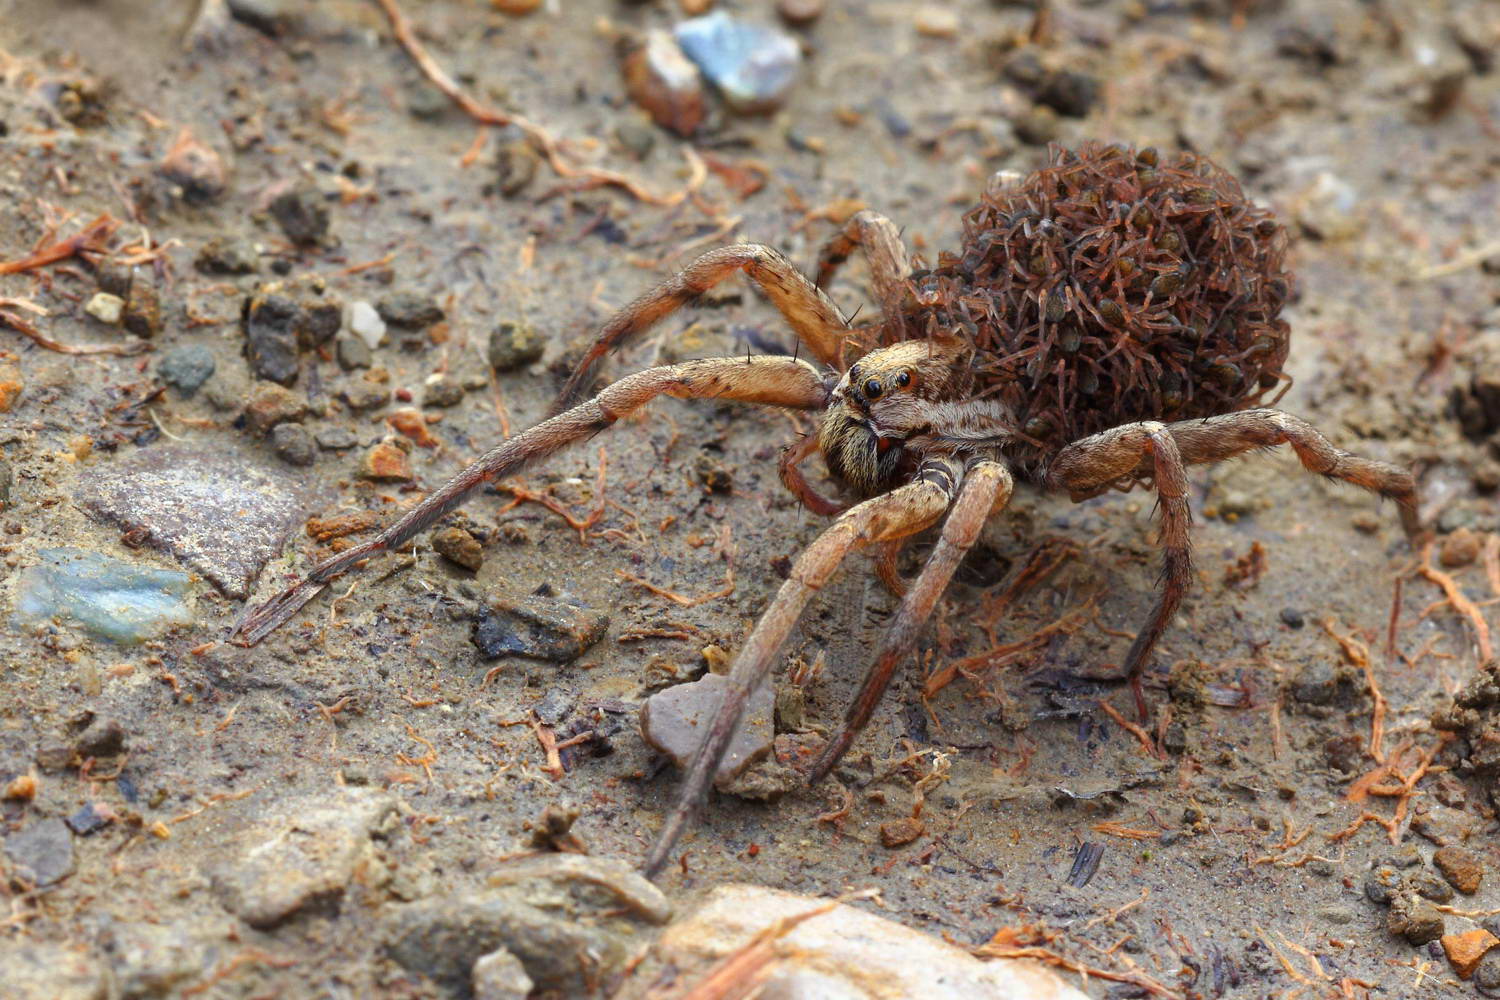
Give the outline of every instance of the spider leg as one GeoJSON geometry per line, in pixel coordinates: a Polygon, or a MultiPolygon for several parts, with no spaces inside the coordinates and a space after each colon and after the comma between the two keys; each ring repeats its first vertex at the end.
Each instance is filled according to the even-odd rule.
{"type": "Polygon", "coordinates": [[[947,456],[925,460],[914,480],[890,492],[858,504],[839,517],[801,555],[741,649],[729,676],[729,688],[684,779],[677,799],[641,868],[649,878],[658,873],[704,798],[735,731],[750,693],[756,689],[771,669],[776,656],[809,600],[829,579],[849,552],[860,547],[919,532],[942,517],[963,477],[963,465],[947,456]]]}
{"type": "Polygon", "coordinates": [[[906,659],[958,565],[974,543],[989,515],[1008,504],[1014,483],[1008,469],[996,462],[986,460],[976,463],[966,474],[960,493],[952,505],[940,537],[924,568],[910,587],[886,631],[874,663],[847,714],[841,731],[831,739],[811,768],[809,782],[820,782],[845,754],[856,735],[865,727],[890,683],[897,665],[906,659]]]}
{"type": "Polygon", "coordinates": [[[374,539],[336,555],[315,567],[301,580],[248,614],[237,625],[231,638],[251,646],[289,619],[330,581],[362,559],[398,547],[460,506],[485,484],[519,472],[523,468],[610,427],[614,422],[663,394],[681,398],[724,398],[754,403],[818,410],[826,405],[828,392],[819,373],[811,364],[786,357],[701,359],[645,370],[619,379],[588,401],[543,422],[502,443],[471,464],[374,539]]]}
{"type": "Polygon", "coordinates": [[[905,597],[910,589],[910,583],[900,574],[899,563],[900,555],[905,546],[905,539],[896,539],[878,545],[875,561],[876,575],[892,596],[899,600],[905,597]]]}
{"type": "Polygon", "coordinates": [[[1123,671],[1132,688],[1138,714],[1144,721],[1148,715],[1140,678],[1152,651],[1179,606],[1191,578],[1189,533],[1191,522],[1184,462],[1175,435],[1162,423],[1151,421],[1123,425],[1072,443],[1057,454],[1044,475],[1047,486],[1068,490],[1075,500],[1091,496],[1119,480],[1143,473],[1150,476],[1156,490],[1161,518],[1161,545],[1165,554],[1159,598],[1144,627],[1137,634],[1127,654],[1123,671]]]}
{"type": "Polygon", "coordinates": [[[835,272],[857,248],[862,249],[869,265],[876,297],[880,304],[883,319],[889,322],[900,316],[910,270],[909,259],[897,227],[887,218],[871,211],[860,211],[849,218],[840,232],[830,239],[821,251],[815,273],[815,285],[821,289],[826,289],[835,272]]]}
{"type": "Polygon", "coordinates": [[[709,251],[681,271],[621,309],[605,325],[559,395],[558,410],[571,404],[587,385],[593,367],[604,356],[738,271],[746,274],[766,294],[816,359],[828,366],[837,366],[847,326],[834,304],[778,251],[759,244],[736,244],[709,251]]]}
{"type": "Polygon", "coordinates": [[[810,484],[800,470],[800,464],[818,450],[818,433],[816,429],[804,435],[799,441],[783,450],[778,466],[779,475],[784,486],[791,493],[809,510],[821,516],[834,516],[848,510],[848,505],[826,498],[810,484]]]}
{"type": "Polygon", "coordinates": [[[1410,539],[1422,533],[1417,513],[1417,486],[1410,472],[1390,464],[1358,456],[1337,448],[1306,421],[1278,410],[1262,408],[1169,424],[1168,428],[1177,443],[1186,464],[1214,463],[1251,451],[1289,443],[1307,471],[1350,483],[1396,501],[1404,529],[1410,539]]]}

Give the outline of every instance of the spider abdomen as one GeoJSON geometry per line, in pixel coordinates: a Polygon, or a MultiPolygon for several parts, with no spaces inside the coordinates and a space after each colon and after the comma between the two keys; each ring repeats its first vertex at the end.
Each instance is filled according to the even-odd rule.
{"type": "Polygon", "coordinates": [[[1286,232],[1269,212],[1250,203],[1233,177],[1202,157],[1092,144],[1075,151],[1054,148],[1049,166],[986,196],[964,219],[965,237],[959,252],[942,256],[936,269],[912,277],[913,307],[892,330],[893,337],[960,336],[972,345],[976,393],[995,396],[1009,408],[1041,457],[1080,437],[1129,421],[1186,419],[1228,412],[1257,404],[1282,381],[1290,331],[1279,315],[1293,283],[1285,267],[1286,232]]]}

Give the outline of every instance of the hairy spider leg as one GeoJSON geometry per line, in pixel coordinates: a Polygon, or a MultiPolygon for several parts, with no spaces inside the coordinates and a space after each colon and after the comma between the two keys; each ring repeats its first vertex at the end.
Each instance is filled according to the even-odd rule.
{"type": "Polygon", "coordinates": [[[896,225],[885,217],[872,211],[860,211],[849,218],[839,232],[827,242],[820,253],[815,273],[815,284],[820,289],[826,289],[838,268],[858,249],[862,250],[870,269],[873,288],[885,322],[890,325],[900,321],[907,294],[907,284],[911,271],[908,255],[896,225]]]}
{"type": "Polygon", "coordinates": [[[909,656],[922,629],[957,568],[978,537],[986,519],[1009,503],[1014,483],[1008,470],[998,462],[981,459],[972,465],[949,512],[938,541],[920,574],[910,587],[885,632],[875,660],[848,711],[841,731],[829,741],[808,774],[810,783],[821,781],[846,753],[856,735],[863,730],[892,680],[896,667],[909,656]]]}
{"type": "Polygon", "coordinates": [[[764,681],[786,639],[813,594],[822,588],[851,550],[920,531],[939,520],[947,509],[965,472],[960,461],[944,456],[925,460],[913,481],[855,506],[838,518],[803,552],[736,657],[723,700],[681,784],[679,795],[641,868],[648,877],[654,877],[666,863],[668,855],[702,803],[739,722],[750,693],[764,681]]]}
{"type": "Polygon", "coordinates": [[[1125,658],[1123,673],[1129,682],[1139,717],[1144,721],[1149,717],[1140,679],[1152,651],[1180,604],[1191,578],[1190,537],[1191,514],[1187,498],[1187,482],[1184,463],[1175,438],[1166,425],[1153,421],[1122,425],[1075,442],[1062,449],[1048,467],[1044,480],[1048,486],[1068,490],[1075,502],[1096,494],[1123,478],[1130,478],[1143,469],[1156,490],[1161,518],[1160,542],[1164,557],[1160,593],[1146,624],[1137,634],[1125,658]]]}
{"type": "Polygon", "coordinates": [[[372,540],[341,553],[321,563],[300,580],[253,611],[238,623],[231,637],[251,646],[292,617],[332,579],[363,559],[399,546],[466,502],[482,486],[515,473],[601,431],[663,394],[679,398],[722,399],[804,409],[823,409],[829,396],[823,378],[814,365],[788,357],[764,357],[700,359],[645,370],[625,377],[605,388],[594,398],[530,428],[486,453],[372,540]]]}
{"type": "Polygon", "coordinates": [[[1365,458],[1339,449],[1310,424],[1300,418],[1275,409],[1258,408],[1195,420],[1176,422],[1168,426],[1187,465],[1218,462],[1251,451],[1289,443],[1307,471],[1346,482],[1396,501],[1404,531],[1411,540],[1423,533],[1418,518],[1417,487],[1411,472],[1381,461],[1365,458]]]}
{"type": "Polygon", "coordinates": [[[771,247],[757,244],[739,244],[710,250],[673,276],[627,305],[608,321],[563,388],[555,407],[558,411],[570,405],[586,387],[596,364],[607,354],[737,272],[743,272],[765,293],[815,358],[826,366],[837,367],[848,328],[835,305],[781,254],[771,247]]]}
{"type": "Polygon", "coordinates": [[[815,428],[802,436],[795,444],[784,449],[778,463],[779,476],[784,487],[791,493],[809,510],[821,516],[834,516],[842,513],[848,509],[848,505],[825,497],[809,483],[800,470],[800,464],[819,449],[819,431],[815,428]]]}

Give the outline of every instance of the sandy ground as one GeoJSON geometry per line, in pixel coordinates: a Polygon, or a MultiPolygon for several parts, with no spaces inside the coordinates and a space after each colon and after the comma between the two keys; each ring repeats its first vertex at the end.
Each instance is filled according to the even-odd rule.
{"type": "MultiPolygon", "coordinates": [[[[543,417],[569,362],[609,313],[701,249],[737,238],[773,244],[805,267],[854,201],[888,213],[928,258],[956,242],[962,214],[992,172],[1042,163],[1045,142],[1100,138],[1206,153],[1290,225],[1299,280],[1287,407],[1346,447],[1421,470],[1429,524],[1474,534],[1479,554],[1444,570],[1477,607],[1466,619],[1417,565],[1389,506],[1307,475],[1284,453],[1194,472],[1197,585],[1161,646],[1148,692],[1161,724],[1143,744],[1100,706],[1131,711],[1127,693],[1083,677],[1119,660],[1149,606],[1156,569],[1150,498],[1113,495],[1078,505],[1023,489],[959,575],[916,667],[889,694],[835,782],[762,804],[719,794],[659,885],[681,904],[728,880],[820,893],[873,885],[895,920],[970,946],[1011,925],[1069,961],[1149,980],[1174,997],[1471,995],[1441,951],[1394,937],[1363,887],[1372,864],[1453,841],[1496,863],[1491,790],[1465,770],[1466,740],[1442,742],[1426,721],[1477,668],[1479,633],[1500,590],[1482,555],[1496,528],[1493,427],[1465,434],[1455,414],[1500,327],[1494,222],[1500,207],[1500,99],[1494,6],[1483,3],[1096,3],[1059,7],[1036,58],[1092,77],[1099,91],[1081,118],[1038,112],[1013,60],[1034,16],[1025,5],[956,2],[957,37],[943,37],[943,15],[904,3],[834,3],[801,37],[807,59],[786,107],[766,118],[711,115],[693,149],[716,165],[689,198],[670,208],[558,176],[545,165],[512,197],[496,191],[510,138],[435,100],[374,3],[329,2],[276,23],[276,37],[235,21],[185,52],[186,2],[0,2],[0,260],[15,260],[106,212],[123,221],[108,245],[141,258],[161,291],[163,328],[144,355],[62,355],[0,328],[0,349],[25,387],[0,422],[11,493],[0,517],[7,603],[43,548],[71,545],[149,566],[178,567],[83,509],[79,491],[139,453],[173,446],[225,452],[291,480],[302,518],[368,510],[389,519],[502,436],[543,417]],[[445,324],[375,349],[373,364],[418,406],[433,373],[476,385],[429,426],[438,446],[412,449],[415,487],[355,475],[399,402],[355,414],[340,397],[368,371],[343,369],[330,346],[304,353],[294,387],[316,435],[351,430],[357,443],[293,468],[239,418],[254,379],[242,354],[241,299],[279,263],[346,303],[409,290],[441,304],[445,324]],[[183,127],[223,159],[227,190],[190,201],[157,168],[183,127]],[[321,191],[332,221],[322,246],[294,248],[266,207],[297,184],[321,191]],[[493,376],[484,355],[492,328],[521,320],[544,334],[547,353],[529,369],[493,376]],[[164,352],[189,343],[210,350],[217,370],[196,396],[152,395],[164,352]],[[258,276],[231,278],[194,271],[200,248],[226,234],[261,246],[258,276]],[[1033,557],[1058,565],[1000,609],[998,598],[1033,557]],[[917,809],[925,832],[891,849],[879,829],[917,809]],[[1362,796],[1357,779],[1385,766],[1379,789],[1414,778],[1402,797],[1362,796]],[[1057,624],[997,667],[972,659],[1057,624]],[[1103,845],[1096,874],[1069,879],[1085,845],[1103,845]],[[971,674],[940,684],[922,681],[961,661],[971,674]]],[[[140,646],[119,646],[64,625],[0,625],[0,784],[35,773],[40,792],[0,804],[4,837],[96,802],[118,819],[71,844],[76,871],[41,891],[10,873],[0,935],[12,949],[58,941],[108,964],[111,929],[139,920],[171,928],[201,964],[167,996],[434,996],[386,956],[373,933],[387,904],[478,886],[549,805],[577,809],[576,831],[595,854],[639,859],[678,782],[640,740],[633,712],[649,692],[704,671],[706,646],[732,651],[819,523],[779,489],[774,459],[800,425],[781,413],[668,401],[524,477],[525,487],[591,524],[577,531],[545,505],[490,492],[454,516],[484,542],[483,568],[464,571],[420,541],[414,558],[386,557],[249,651],[222,643],[242,604],[196,578],[193,623],[140,646]],[[393,879],[343,906],[256,931],[227,915],[209,872],[271,809],[315,809],[346,786],[388,790],[401,816],[380,850],[393,879]],[[607,637],[570,664],[480,659],[469,631],[480,598],[527,596],[542,586],[610,615],[607,637]],[[527,718],[538,705],[557,739],[613,719],[607,755],[582,746],[554,773],[527,718]],[[118,721],[125,748],[89,762],[67,748],[98,718],[118,721]],[[684,596],[731,593],[684,608],[621,577],[627,572],[684,596]]],[[[661,129],[639,159],[617,133],[651,127],[623,93],[617,37],[681,19],[676,3],[566,2],[517,19],[475,2],[407,3],[433,53],[473,94],[544,125],[575,161],[622,171],[663,195],[693,182],[690,145],[661,129]]],[[[835,726],[894,603],[858,556],[795,631],[779,684],[797,667],[808,730],[835,726]]],[[[791,343],[771,308],[736,282],[611,361],[611,370],[791,343]]],[[[63,343],[126,343],[82,310],[96,290],[91,267],[75,259],[0,278],[0,294],[44,306],[39,328],[63,343]]],[[[266,597],[319,555],[301,529],[254,586],[266,597]]],[[[1476,926],[1500,901],[1493,874],[1444,915],[1453,934],[1476,926]]],[[[867,300],[857,264],[832,289],[846,311],[867,300]]],[[[1088,980],[1091,996],[1142,996],[1137,985],[1088,980]]]]}

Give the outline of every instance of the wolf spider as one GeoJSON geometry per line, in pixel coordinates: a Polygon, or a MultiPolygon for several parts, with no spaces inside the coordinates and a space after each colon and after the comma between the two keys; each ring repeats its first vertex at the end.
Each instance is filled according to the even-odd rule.
{"type": "MultiPolygon", "coordinates": [[[[1187,330],[1204,300],[1230,311],[1239,298],[1184,298],[1177,291],[1184,281],[1201,280],[1207,288],[1228,266],[1213,253],[1249,251],[1251,238],[1285,242],[1269,217],[1239,200],[1237,184],[1188,155],[1159,166],[1154,153],[1086,148],[1081,155],[1055,152],[1047,197],[1057,199],[1039,220],[1036,200],[991,198],[973,212],[964,257],[948,257],[932,272],[913,272],[897,231],[887,219],[866,211],[853,216],[823,251],[811,282],[774,248],[734,244],[711,251],[624,308],[603,329],[562,393],[559,409],[589,384],[592,368],[605,355],[735,273],[745,274],[780,312],[813,362],[791,355],[692,360],[632,373],[491,450],[377,537],[327,560],[236,625],[236,637],[252,645],[287,620],[333,578],[373,555],[400,546],[465,502],[481,488],[605,430],[662,394],[683,399],[726,399],[822,414],[820,428],[785,451],[779,473],[787,489],[812,511],[837,517],[797,559],[735,659],[724,698],[682,783],[678,801],[642,866],[653,877],[705,797],[751,693],[765,681],[804,607],[855,548],[877,547],[882,576],[902,597],[841,728],[809,771],[810,782],[823,779],[864,726],[986,520],[1006,506],[1012,494],[1013,471],[1045,490],[1066,491],[1074,501],[1144,485],[1156,493],[1164,561],[1159,597],[1127,652],[1121,670],[1145,715],[1140,678],[1158,639],[1178,608],[1189,582],[1189,510],[1185,467],[1288,444],[1308,471],[1379,493],[1398,502],[1407,534],[1417,532],[1416,485],[1409,472],[1342,451],[1300,418],[1266,407],[1246,408],[1280,380],[1287,328],[1275,316],[1290,280],[1280,270],[1280,242],[1258,266],[1261,274],[1252,285],[1275,300],[1243,321],[1269,332],[1231,357],[1209,351],[1203,330],[1187,330]],[[1027,268],[1014,262],[1015,246],[991,268],[989,247],[1012,237],[1038,241],[1030,272],[1048,272],[1047,248],[1071,203],[1057,192],[1067,190],[1078,164],[1112,166],[1119,183],[1137,183],[1129,213],[1115,212],[1065,245],[1070,260],[1113,288],[1130,312],[1097,294],[1092,300],[1077,279],[1026,301],[1033,326],[991,311],[989,334],[977,334],[977,292],[1002,286],[1027,268]],[[1149,294],[1125,280],[1141,269],[1085,256],[1083,243],[1111,225],[1140,227],[1153,246],[1186,255],[1180,268],[1151,262],[1149,294]],[[864,254],[882,313],[880,322],[853,329],[821,289],[856,248],[864,254]],[[903,540],[942,522],[936,544],[916,578],[907,584],[894,573],[894,552],[903,540]],[[830,471],[860,501],[850,507],[820,495],[799,472],[799,462],[820,450],[830,471]],[[1153,330],[1168,330],[1166,346],[1152,356],[1165,372],[1152,380],[1107,366],[1111,357],[1150,366],[1145,345],[1153,330]],[[1025,418],[1026,395],[1056,391],[1059,404],[1025,418]],[[1078,314],[1050,341],[1046,318],[1078,314]],[[1116,371],[1113,397],[1101,397],[1098,374],[1116,371]],[[993,330],[1021,330],[1005,355],[993,330]],[[1182,303],[1178,322],[1151,303],[1182,303]],[[1148,203],[1142,191],[1157,198],[1155,217],[1133,206],[1148,203]],[[1173,381],[1173,372],[1196,373],[1200,383],[1173,381]],[[1216,265],[1195,273],[1191,253],[1216,265]]],[[[1234,343],[1236,321],[1203,328],[1217,331],[1214,352],[1234,343]]]]}

